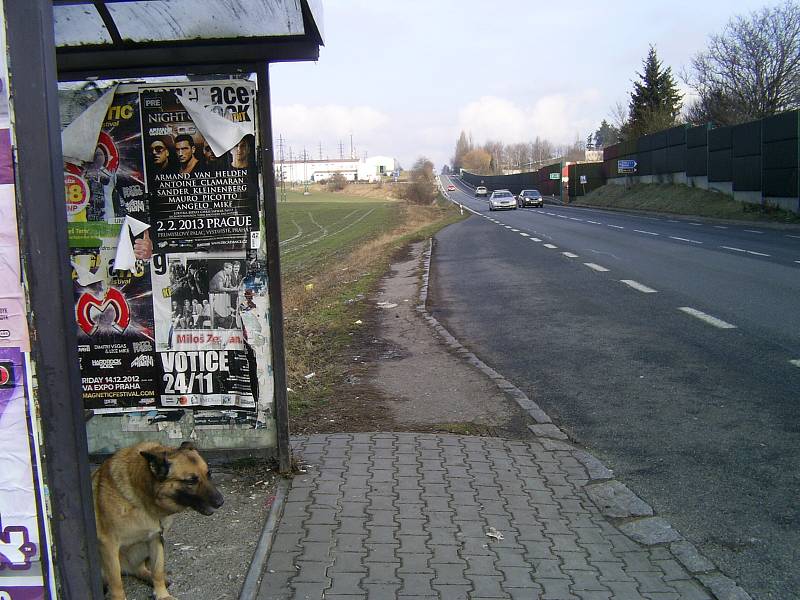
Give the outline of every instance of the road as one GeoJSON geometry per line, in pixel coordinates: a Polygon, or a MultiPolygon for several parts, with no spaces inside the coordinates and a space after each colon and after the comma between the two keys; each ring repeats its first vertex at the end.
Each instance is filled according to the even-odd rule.
{"type": "Polygon", "coordinates": [[[757,598],[800,598],[800,508],[800,230],[634,214],[548,204],[543,208],[493,212],[457,179],[451,197],[479,214],[436,235],[430,308],[461,341],[535,400],[575,440],[590,449],[724,571],[757,598]]]}

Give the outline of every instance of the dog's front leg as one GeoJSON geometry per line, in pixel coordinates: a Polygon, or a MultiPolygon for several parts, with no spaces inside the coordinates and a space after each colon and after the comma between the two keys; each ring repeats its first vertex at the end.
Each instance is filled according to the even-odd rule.
{"type": "Polygon", "coordinates": [[[160,534],[152,537],[149,544],[150,552],[150,568],[155,596],[157,600],[177,600],[167,592],[166,582],[165,557],[163,543],[163,539],[160,534]]]}
{"type": "Polygon", "coordinates": [[[126,600],[122,579],[120,557],[120,546],[112,541],[100,537],[99,540],[103,577],[108,588],[110,600],[126,600]]]}

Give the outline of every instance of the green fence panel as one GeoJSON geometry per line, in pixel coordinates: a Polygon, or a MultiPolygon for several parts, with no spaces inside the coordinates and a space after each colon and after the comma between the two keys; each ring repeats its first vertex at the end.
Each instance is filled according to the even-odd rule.
{"type": "Polygon", "coordinates": [[[800,141],[796,138],[770,142],[765,142],[762,147],[763,159],[763,166],[764,170],[771,169],[797,168],[800,157],[800,141]]]}
{"type": "Polygon", "coordinates": [[[793,168],[779,169],[768,169],[763,172],[762,192],[764,197],[785,198],[797,198],[800,193],[798,186],[798,167],[793,168]]]}
{"type": "Polygon", "coordinates": [[[748,122],[732,127],[733,154],[734,158],[757,156],[761,155],[761,121],[748,122]]]}
{"type": "Polygon", "coordinates": [[[709,152],[728,149],[732,148],[732,127],[724,127],[720,128],[709,130],[708,135],[708,146],[709,152]]]}
{"type": "Polygon", "coordinates": [[[652,141],[651,142],[651,150],[657,150],[662,148],[666,148],[667,144],[667,130],[663,130],[658,132],[651,134],[652,141]]]}
{"type": "Polygon", "coordinates": [[[667,173],[675,173],[684,172],[686,169],[686,154],[687,150],[685,144],[678,144],[667,147],[667,173]]]}
{"type": "Polygon", "coordinates": [[[772,142],[790,139],[796,139],[800,138],[800,111],[796,110],[786,112],[763,119],[763,142],[772,142]]]}
{"type": "Polygon", "coordinates": [[[637,155],[637,170],[636,174],[642,176],[653,175],[653,151],[640,151],[637,155]]]}
{"type": "MultiPolygon", "coordinates": [[[[667,173],[667,149],[665,145],[664,147],[659,148],[652,151],[652,174],[657,175],[667,173]]],[[[666,140],[666,136],[664,136],[664,140],[666,140]]]]}
{"type": "Polygon", "coordinates": [[[670,147],[685,145],[686,143],[686,136],[687,126],[682,125],[666,130],[667,138],[667,146],[670,147]]]}
{"type": "Polygon", "coordinates": [[[646,135],[641,137],[636,140],[636,147],[637,153],[640,153],[650,151],[653,149],[653,135],[646,135]]]}
{"type": "MultiPolygon", "coordinates": [[[[721,150],[713,151],[708,151],[708,182],[723,182],[732,181],[732,151],[729,147],[721,150]]],[[[711,136],[709,136],[709,148],[711,144],[711,136]]]]}
{"type": "Polygon", "coordinates": [[[691,177],[706,176],[708,173],[708,155],[707,148],[704,144],[703,146],[693,147],[687,148],[686,153],[686,172],[687,176],[691,177]]]}
{"type": "Polygon", "coordinates": [[[686,142],[687,148],[706,148],[708,144],[708,136],[709,130],[707,125],[700,125],[702,126],[693,127],[686,129],[686,142]]]}
{"type": "Polygon", "coordinates": [[[734,157],[732,162],[733,174],[733,191],[760,191],[762,175],[761,156],[755,156],[734,157]]]}

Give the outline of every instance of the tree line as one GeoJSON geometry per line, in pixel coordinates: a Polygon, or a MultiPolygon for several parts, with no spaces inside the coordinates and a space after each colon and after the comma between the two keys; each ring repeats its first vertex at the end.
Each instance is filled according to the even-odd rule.
{"type": "Polygon", "coordinates": [[[480,174],[500,173],[503,169],[520,169],[535,164],[544,147],[545,157],[566,160],[584,160],[584,148],[597,149],[682,124],[699,125],[711,122],[714,126],[729,126],[755,120],[800,107],[800,7],[796,0],[785,0],[781,4],[765,7],[749,14],[732,17],[720,33],[710,35],[707,48],[697,53],[680,75],[681,80],[694,91],[693,97],[684,102],[671,67],[665,66],[658,57],[655,46],[651,45],[625,102],[618,102],[612,109],[609,118],[602,121],[596,131],[590,133],[585,142],[577,140],[570,146],[558,147],[546,140],[506,146],[499,142],[488,142],[479,147],[473,145],[471,137],[462,132],[451,163],[454,170],[461,168],[480,174]]]}

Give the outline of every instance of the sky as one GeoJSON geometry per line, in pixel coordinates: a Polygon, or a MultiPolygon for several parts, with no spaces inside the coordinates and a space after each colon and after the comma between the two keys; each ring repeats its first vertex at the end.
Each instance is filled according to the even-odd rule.
{"type": "Polygon", "coordinates": [[[690,66],[691,57],[706,48],[709,34],[720,33],[732,17],[777,4],[774,0],[638,0],[546,2],[535,0],[323,0],[325,45],[317,62],[278,63],[269,68],[275,148],[282,137],[285,157],[301,155],[304,149],[312,158],[327,157],[339,157],[340,144],[349,155],[351,135],[357,156],[392,156],[408,169],[421,155],[433,161],[437,170],[450,161],[461,130],[471,134],[476,145],[494,139],[507,144],[532,141],[537,135],[559,145],[570,143],[596,130],[603,119],[611,120],[614,104],[628,104],[631,88],[652,43],[665,67],[671,67],[682,91],[690,92],[678,75],[690,66]]]}

